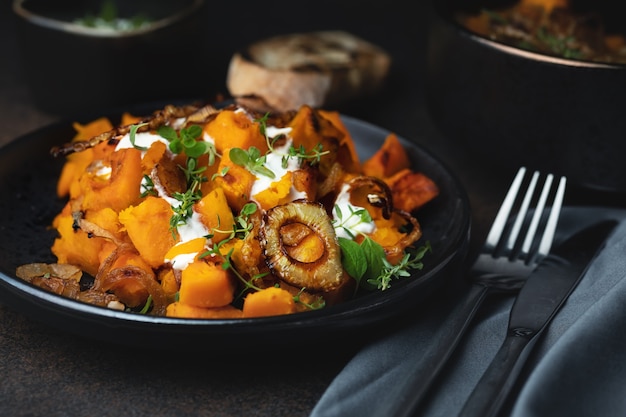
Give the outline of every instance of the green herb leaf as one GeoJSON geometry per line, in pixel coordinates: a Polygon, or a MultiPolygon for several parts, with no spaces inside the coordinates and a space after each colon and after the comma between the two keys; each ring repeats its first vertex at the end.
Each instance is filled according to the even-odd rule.
{"type": "Polygon", "coordinates": [[[252,146],[246,150],[239,148],[234,148],[230,149],[229,156],[232,162],[249,170],[250,172],[266,176],[272,179],[275,179],[275,174],[265,166],[266,159],[265,155],[261,156],[259,148],[252,146]]]}
{"type": "Polygon", "coordinates": [[[129,139],[133,147],[139,150],[144,151],[149,150],[147,149],[149,148],[140,146],[135,144],[136,138],[136,133],[139,128],[148,124],[144,123],[143,124],[133,125],[130,128],[129,135],[129,139]]]}
{"type": "Polygon", "coordinates": [[[341,237],[338,238],[338,239],[342,255],[342,264],[347,273],[359,283],[365,273],[367,268],[367,261],[363,247],[353,240],[341,237]]]}
{"type": "Polygon", "coordinates": [[[372,279],[377,279],[382,273],[384,265],[383,261],[386,256],[383,247],[372,239],[368,237],[366,237],[361,244],[365,255],[367,268],[364,277],[368,281],[372,279]]]}

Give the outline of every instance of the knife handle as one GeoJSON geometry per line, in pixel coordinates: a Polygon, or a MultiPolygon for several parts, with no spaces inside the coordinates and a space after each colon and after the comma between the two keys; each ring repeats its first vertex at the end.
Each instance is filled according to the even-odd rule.
{"type": "Polygon", "coordinates": [[[497,416],[515,382],[528,355],[523,351],[537,340],[536,333],[519,332],[508,334],[493,360],[475,387],[458,417],[492,417],[497,416]]]}
{"type": "Polygon", "coordinates": [[[472,284],[458,305],[445,320],[441,328],[442,333],[437,338],[437,343],[425,354],[424,367],[415,372],[415,379],[406,384],[409,391],[405,397],[406,401],[398,404],[399,409],[393,416],[398,417],[407,417],[415,415],[416,411],[421,404],[450,357],[455,350],[489,291],[488,287],[478,284],[472,284]]]}

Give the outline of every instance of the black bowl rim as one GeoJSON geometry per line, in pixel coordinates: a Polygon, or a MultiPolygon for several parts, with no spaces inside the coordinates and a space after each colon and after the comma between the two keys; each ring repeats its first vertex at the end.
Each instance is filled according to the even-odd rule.
{"type": "Polygon", "coordinates": [[[120,31],[105,31],[88,27],[68,21],[64,21],[37,14],[27,9],[23,4],[26,0],[13,0],[13,9],[14,13],[26,21],[38,26],[53,30],[81,36],[87,36],[97,38],[121,38],[132,37],[144,34],[170,26],[182,20],[191,15],[200,8],[204,4],[205,0],[191,0],[189,5],[185,7],[173,14],[164,18],[152,21],[146,25],[136,29],[120,31]]]}
{"type": "Polygon", "coordinates": [[[573,68],[574,69],[582,68],[600,70],[605,70],[622,71],[626,70],[626,64],[611,63],[563,58],[526,50],[500,42],[494,40],[470,30],[452,18],[452,9],[450,8],[449,1],[442,1],[432,0],[432,8],[435,12],[434,14],[444,23],[455,29],[463,36],[470,39],[483,46],[500,52],[531,61],[536,61],[547,64],[573,68]]]}

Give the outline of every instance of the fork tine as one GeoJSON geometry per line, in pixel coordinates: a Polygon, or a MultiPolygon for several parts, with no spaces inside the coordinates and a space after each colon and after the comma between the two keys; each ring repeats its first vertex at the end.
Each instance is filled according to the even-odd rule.
{"type": "Polygon", "coordinates": [[[493,222],[485,242],[485,246],[488,246],[492,248],[496,247],[506,226],[508,218],[512,209],[521,185],[524,176],[526,171],[526,167],[521,167],[513,181],[505,197],[493,222]]]}
{"type": "Polygon", "coordinates": [[[506,245],[507,250],[512,250],[517,240],[529,207],[533,196],[535,191],[536,186],[539,176],[539,172],[535,171],[532,177],[528,188],[521,205],[516,217],[514,224],[509,235],[509,238],[506,245]]]}
{"type": "MultiPolygon", "coordinates": [[[[545,207],[548,195],[552,185],[553,179],[553,175],[548,173],[546,180],[536,207],[530,224],[522,246],[522,253],[529,253],[532,243],[535,237],[535,234],[545,207]]],[[[538,172],[535,173],[538,175],[538,172]]]]}
{"type": "Polygon", "coordinates": [[[562,176],[560,179],[558,187],[549,217],[547,221],[544,233],[539,245],[538,252],[538,256],[544,257],[549,253],[552,246],[563,201],[566,184],[566,177],[562,176]]]}

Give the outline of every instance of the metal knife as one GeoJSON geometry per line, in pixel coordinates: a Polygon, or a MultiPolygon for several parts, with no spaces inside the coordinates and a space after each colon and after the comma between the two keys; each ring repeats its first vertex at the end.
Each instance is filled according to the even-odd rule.
{"type": "Polygon", "coordinates": [[[551,252],[538,266],[521,289],[511,309],[507,335],[498,352],[466,402],[459,416],[464,417],[492,417],[498,414],[514,384],[529,353],[543,331],[577,285],[591,262],[603,247],[606,240],[617,224],[615,220],[601,222],[582,230],[565,241],[551,252]]]}

